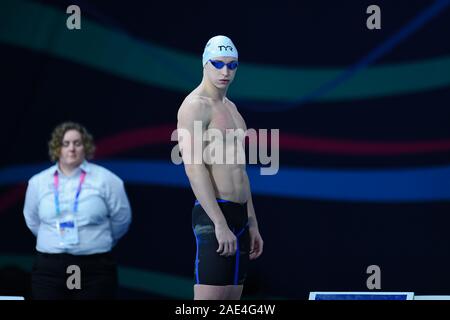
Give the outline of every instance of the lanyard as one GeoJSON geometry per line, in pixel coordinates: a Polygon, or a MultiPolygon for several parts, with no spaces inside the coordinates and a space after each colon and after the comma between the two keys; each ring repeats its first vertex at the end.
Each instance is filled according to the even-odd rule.
{"type": "MultiPolygon", "coordinates": [[[[61,212],[60,208],[59,197],[59,189],[58,191],[59,183],[59,178],[58,171],[55,171],[54,178],[54,188],[55,202],[56,212],[59,216],[61,212]]],[[[75,197],[74,206],[74,214],[76,211],[77,213],[79,196],[85,179],[86,173],[85,171],[82,171],[80,176],[80,180],[75,197]]]]}

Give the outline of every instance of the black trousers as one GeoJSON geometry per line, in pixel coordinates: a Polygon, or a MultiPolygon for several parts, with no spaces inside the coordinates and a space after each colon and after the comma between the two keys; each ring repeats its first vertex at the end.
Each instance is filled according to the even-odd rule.
{"type": "Polygon", "coordinates": [[[79,256],[67,254],[50,254],[38,252],[32,270],[32,298],[38,300],[80,300],[103,299],[115,299],[117,294],[118,280],[117,269],[117,265],[114,258],[111,253],[107,253],[79,256]],[[78,283],[75,279],[75,275],[79,275],[80,290],[73,285],[78,283]],[[73,272],[78,267],[80,272],[73,272]]]}

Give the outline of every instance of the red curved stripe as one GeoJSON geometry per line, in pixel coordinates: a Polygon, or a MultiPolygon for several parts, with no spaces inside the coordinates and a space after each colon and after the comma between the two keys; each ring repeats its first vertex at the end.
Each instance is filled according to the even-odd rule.
{"type": "MultiPolygon", "coordinates": [[[[450,151],[450,140],[437,140],[413,142],[374,142],[347,140],[331,139],[309,137],[293,134],[280,133],[280,149],[290,151],[330,154],[336,155],[365,156],[384,156],[407,155],[450,151]]],[[[148,145],[174,143],[170,140],[172,132],[176,129],[175,125],[164,124],[160,126],[136,129],[123,132],[99,140],[97,146],[96,159],[99,159],[110,156],[136,148],[148,145]]],[[[26,186],[22,183],[11,188],[0,197],[0,212],[4,211],[19,201],[24,197],[26,186]]]]}
{"type": "Polygon", "coordinates": [[[384,156],[407,155],[450,151],[450,140],[438,140],[414,142],[375,142],[329,139],[309,137],[289,134],[280,134],[280,149],[316,153],[322,153],[340,155],[363,156],[373,155],[374,156],[384,156]]]}
{"type": "Polygon", "coordinates": [[[0,196],[0,213],[6,210],[22,199],[24,197],[26,189],[26,184],[22,183],[21,183],[14,186],[13,186],[5,192],[0,196]]]}
{"type": "MultiPolygon", "coordinates": [[[[170,142],[171,134],[176,127],[172,125],[160,125],[162,126],[138,129],[127,131],[108,137],[99,140],[97,144],[97,149],[95,158],[99,159],[142,146],[170,142]]],[[[0,196],[0,213],[5,211],[24,198],[26,190],[26,184],[20,183],[12,187],[0,196]]]]}
{"type": "MultiPolygon", "coordinates": [[[[438,140],[407,142],[374,142],[310,137],[280,132],[280,150],[314,153],[333,154],[337,156],[384,156],[407,155],[450,151],[450,140],[438,140]]],[[[173,125],[162,125],[157,127],[142,128],[128,131],[100,140],[98,146],[97,157],[105,157],[139,147],[155,144],[164,144],[175,143],[170,140],[171,134],[176,127],[173,125]]]]}
{"type": "Polygon", "coordinates": [[[109,137],[104,138],[98,141],[97,145],[96,158],[103,158],[109,156],[132,149],[147,145],[160,144],[166,144],[171,142],[170,138],[172,133],[177,127],[173,125],[159,125],[161,126],[136,129],[125,131],[109,137]]]}

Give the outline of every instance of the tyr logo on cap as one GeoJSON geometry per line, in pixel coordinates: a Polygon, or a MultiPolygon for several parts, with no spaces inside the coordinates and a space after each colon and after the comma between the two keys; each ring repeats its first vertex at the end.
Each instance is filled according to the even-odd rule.
{"type": "Polygon", "coordinates": [[[230,51],[233,51],[233,47],[228,45],[226,45],[228,46],[220,45],[218,47],[220,50],[221,52],[223,48],[226,52],[227,51],[229,47],[230,51]]]}

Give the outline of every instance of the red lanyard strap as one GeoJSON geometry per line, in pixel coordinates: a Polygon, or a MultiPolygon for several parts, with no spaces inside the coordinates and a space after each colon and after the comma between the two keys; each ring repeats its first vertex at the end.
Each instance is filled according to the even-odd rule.
{"type": "MultiPolygon", "coordinates": [[[[59,215],[61,212],[59,198],[59,176],[58,171],[55,171],[54,176],[54,185],[55,205],[57,215],[59,215]]],[[[82,189],[82,186],[84,182],[86,176],[86,172],[82,171],[80,176],[80,180],[75,197],[74,204],[73,212],[77,212],[78,208],[79,197],[82,189]]]]}

